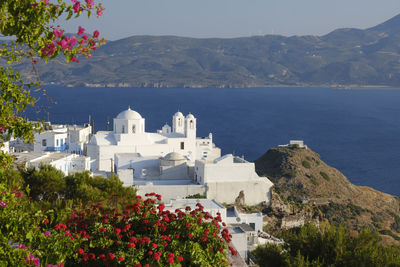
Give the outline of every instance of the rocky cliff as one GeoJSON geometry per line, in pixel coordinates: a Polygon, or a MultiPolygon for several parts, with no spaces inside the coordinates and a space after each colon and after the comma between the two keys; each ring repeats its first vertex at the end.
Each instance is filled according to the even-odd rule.
{"type": "Polygon", "coordinates": [[[333,223],[347,225],[352,231],[358,231],[363,228],[368,228],[381,234],[384,243],[391,244],[400,243],[400,199],[394,196],[380,192],[369,187],[353,185],[341,172],[323,162],[318,154],[309,149],[303,149],[296,147],[279,147],[268,150],[265,154],[255,161],[257,173],[261,176],[267,176],[274,184],[271,206],[265,210],[266,214],[265,221],[272,232],[284,228],[292,228],[311,221],[318,222],[322,220],[328,220],[333,223]]]}

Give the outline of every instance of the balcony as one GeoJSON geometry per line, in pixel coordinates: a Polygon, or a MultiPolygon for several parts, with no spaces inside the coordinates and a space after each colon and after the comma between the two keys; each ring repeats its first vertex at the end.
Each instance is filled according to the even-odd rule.
{"type": "Polygon", "coordinates": [[[68,148],[67,144],[64,144],[64,145],[57,147],[45,147],[47,148],[43,151],[49,152],[60,151],[64,151],[68,150],[68,148]]]}

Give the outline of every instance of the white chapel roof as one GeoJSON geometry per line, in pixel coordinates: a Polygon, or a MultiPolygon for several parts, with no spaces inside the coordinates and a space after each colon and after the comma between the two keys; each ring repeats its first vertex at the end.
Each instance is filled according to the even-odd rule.
{"type": "Polygon", "coordinates": [[[127,110],[123,111],[122,112],[118,114],[116,118],[119,119],[133,120],[137,120],[142,119],[142,117],[139,113],[135,111],[130,109],[130,106],[127,110]]]}

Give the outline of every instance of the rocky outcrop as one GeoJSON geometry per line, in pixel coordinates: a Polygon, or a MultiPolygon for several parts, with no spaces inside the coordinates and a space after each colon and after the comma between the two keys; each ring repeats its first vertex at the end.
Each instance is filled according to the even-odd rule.
{"type": "Polygon", "coordinates": [[[369,187],[353,185],[341,172],[323,162],[318,154],[308,149],[302,149],[294,147],[277,147],[269,150],[261,157],[255,161],[257,173],[261,176],[267,176],[274,184],[270,207],[264,210],[266,215],[265,222],[271,230],[277,231],[283,228],[290,228],[299,226],[312,221],[328,220],[332,223],[339,224],[347,224],[350,229],[357,231],[363,228],[368,228],[381,234],[385,243],[391,244],[400,243],[400,200],[396,197],[373,189],[369,187]]]}

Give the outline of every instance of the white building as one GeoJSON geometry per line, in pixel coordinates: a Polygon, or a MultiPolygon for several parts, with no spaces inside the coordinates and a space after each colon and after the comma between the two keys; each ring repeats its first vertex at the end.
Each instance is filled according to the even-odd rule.
{"type": "Polygon", "coordinates": [[[68,152],[73,154],[86,155],[87,155],[87,147],[86,147],[90,140],[90,138],[92,134],[92,127],[88,124],[86,124],[82,126],[78,125],[67,125],[68,133],[68,152]]]}
{"type": "MultiPolygon", "coordinates": [[[[116,154],[132,154],[132,161],[135,161],[135,153],[139,153],[141,158],[154,157],[162,157],[172,152],[177,152],[188,160],[193,165],[195,160],[203,157],[212,158],[216,158],[220,156],[220,149],[213,144],[211,134],[207,137],[197,138],[196,133],[197,128],[196,123],[196,119],[192,114],[188,114],[185,118],[181,112],[177,112],[172,119],[172,128],[168,125],[164,125],[161,130],[154,133],[145,131],[145,120],[139,113],[129,108],[117,115],[113,122],[113,131],[100,131],[95,134],[88,145],[88,154],[93,160],[92,167],[92,171],[113,171],[113,162],[116,154]]],[[[135,169],[135,176],[138,172],[135,169]]]]}
{"type": "Polygon", "coordinates": [[[273,184],[267,177],[259,177],[255,171],[255,167],[254,163],[249,162],[239,157],[228,154],[211,161],[207,159],[196,160],[195,167],[195,179],[197,183],[206,185],[207,189],[206,193],[207,198],[214,199],[223,203],[233,203],[240,194],[245,198],[241,201],[247,205],[256,205],[263,201],[270,202],[270,190],[273,184]]]}
{"type": "Polygon", "coordinates": [[[86,154],[86,146],[89,141],[92,132],[91,128],[87,123],[83,126],[71,125],[53,125],[48,122],[46,122],[44,126],[44,131],[39,133],[35,133],[35,138],[33,152],[49,152],[62,151],[75,154],[84,155],[86,154]]]}
{"type": "Polygon", "coordinates": [[[213,138],[211,133],[207,137],[197,138],[196,133],[196,118],[190,113],[185,118],[181,112],[177,112],[172,118],[172,127],[165,125],[155,133],[145,132],[145,119],[138,113],[129,108],[119,114],[114,120],[114,131],[97,132],[91,139],[87,147],[88,155],[92,158],[91,168],[94,173],[104,171],[117,173],[119,177],[125,186],[137,186],[139,195],[154,192],[161,194],[165,200],[199,194],[205,196],[209,199],[215,199],[220,202],[233,203],[241,195],[241,203],[248,205],[254,205],[264,202],[269,203],[272,184],[266,177],[260,177],[256,174],[254,163],[248,162],[241,158],[230,155],[220,156],[221,150],[213,144],[213,138]]]}
{"type": "Polygon", "coordinates": [[[89,171],[90,169],[90,159],[91,158],[75,154],[71,154],[59,152],[47,152],[43,153],[32,152],[28,153],[13,153],[16,157],[16,164],[24,164],[27,168],[32,166],[38,168],[41,164],[45,164],[50,165],[61,171],[66,175],[74,172],[89,171]]]}
{"type": "Polygon", "coordinates": [[[33,152],[37,153],[44,152],[67,151],[68,147],[67,143],[68,135],[68,128],[63,125],[52,125],[49,123],[44,124],[45,130],[39,133],[35,133],[34,149],[33,152]]]}

